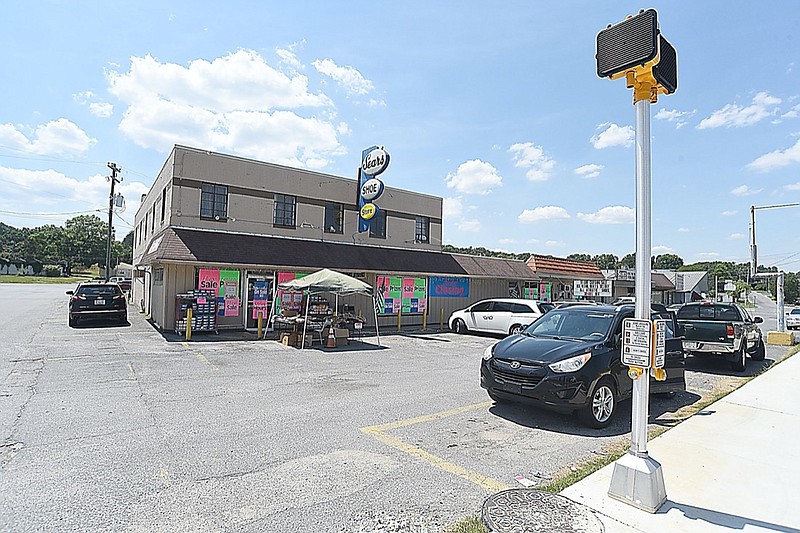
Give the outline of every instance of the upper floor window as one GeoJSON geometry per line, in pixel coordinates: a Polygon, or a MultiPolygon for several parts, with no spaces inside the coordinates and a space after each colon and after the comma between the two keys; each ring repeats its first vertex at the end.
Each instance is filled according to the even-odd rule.
{"type": "Polygon", "coordinates": [[[369,236],[379,238],[386,238],[386,211],[380,210],[370,221],[370,225],[369,236]]]}
{"type": "Polygon", "coordinates": [[[211,184],[202,184],[201,197],[201,205],[200,214],[201,218],[210,218],[218,220],[227,218],[227,197],[228,193],[227,186],[211,184]]]}
{"type": "Polygon", "coordinates": [[[275,203],[274,214],[274,226],[295,227],[296,223],[296,197],[291,195],[275,194],[274,205],[275,203]]]}
{"type": "Polygon", "coordinates": [[[343,205],[339,203],[325,202],[324,225],[324,233],[332,233],[339,234],[343,233],[343,218],[344,212],[343,205]]]}
{"type": "Polygon", "coordinates": [[[166,199],[167,189],[166,187],[162,190],[161,205],[161,223],[163,223],[165,219],[165,215],[166,211],[165,209],[166,205],[166,199]]]}
{"type": "Polygon", "coordinates": [[[415,241],[422,243],[428,243],[430,234],[430,218],[423,216],[417,216],[415,226],[415,241]]]}

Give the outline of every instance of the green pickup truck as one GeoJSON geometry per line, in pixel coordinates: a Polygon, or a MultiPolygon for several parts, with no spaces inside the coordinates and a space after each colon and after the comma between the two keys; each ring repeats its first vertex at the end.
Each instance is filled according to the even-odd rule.
{"type": "Polygon", "coordinates": [[[764,322],[761,317],[753,317],[743,308],[733,303],[693,302],[684,305],[677,311],[677,320],[679,332],[683,337],[683,348],[686,355],[699,354],[714,354],[724,356],[730,363],[733,370],[741,372],[745,370],[747,354],[753,361],[762,361],[765,357],[764,339],[758,324],[764,322]]]}

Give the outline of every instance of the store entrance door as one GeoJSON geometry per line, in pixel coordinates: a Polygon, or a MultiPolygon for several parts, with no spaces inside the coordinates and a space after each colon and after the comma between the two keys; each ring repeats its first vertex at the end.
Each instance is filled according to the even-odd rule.
{"type": "Polygon", "coordinates": [[[272,290],[273,278],[272,274],[256,273],[247,273],[247,296],[245,318],[245,329],[248,331],[257,331],[258,325],[258,320],[257,311],[263,311],[263,320],[262,325],[265,329],[267,326],[267,322],[272,303],[272,290]]]}

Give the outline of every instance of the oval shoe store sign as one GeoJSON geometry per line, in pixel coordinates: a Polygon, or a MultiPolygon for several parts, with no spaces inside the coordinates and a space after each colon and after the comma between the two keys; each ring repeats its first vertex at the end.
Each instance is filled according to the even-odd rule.
{"type": "Polygon", "coordinates": [[[383,147],[375,147],[366,153],[362,161],[361,169],[364,174],[371,176],[376,176],[385,171],[389,164],[390,157],[383,147]]]}

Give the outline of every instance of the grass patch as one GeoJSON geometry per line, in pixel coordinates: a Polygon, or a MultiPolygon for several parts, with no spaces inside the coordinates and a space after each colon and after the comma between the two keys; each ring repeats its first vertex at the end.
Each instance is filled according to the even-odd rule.
{"type": "Polygon", "coordinates": [[[29,284],[73,284],[86,279],[91,279],[91,276],[83,277],[57,277],[35,276],[11,275],[0,275],[0,283],[29,284]]]}
{"type": "Polygon", "coordinates": [[[479,516],[471,516],[463,519],[444,529],[444,533],[489,533],[489,531],[484,524],[482,520],[479,516]]]}

